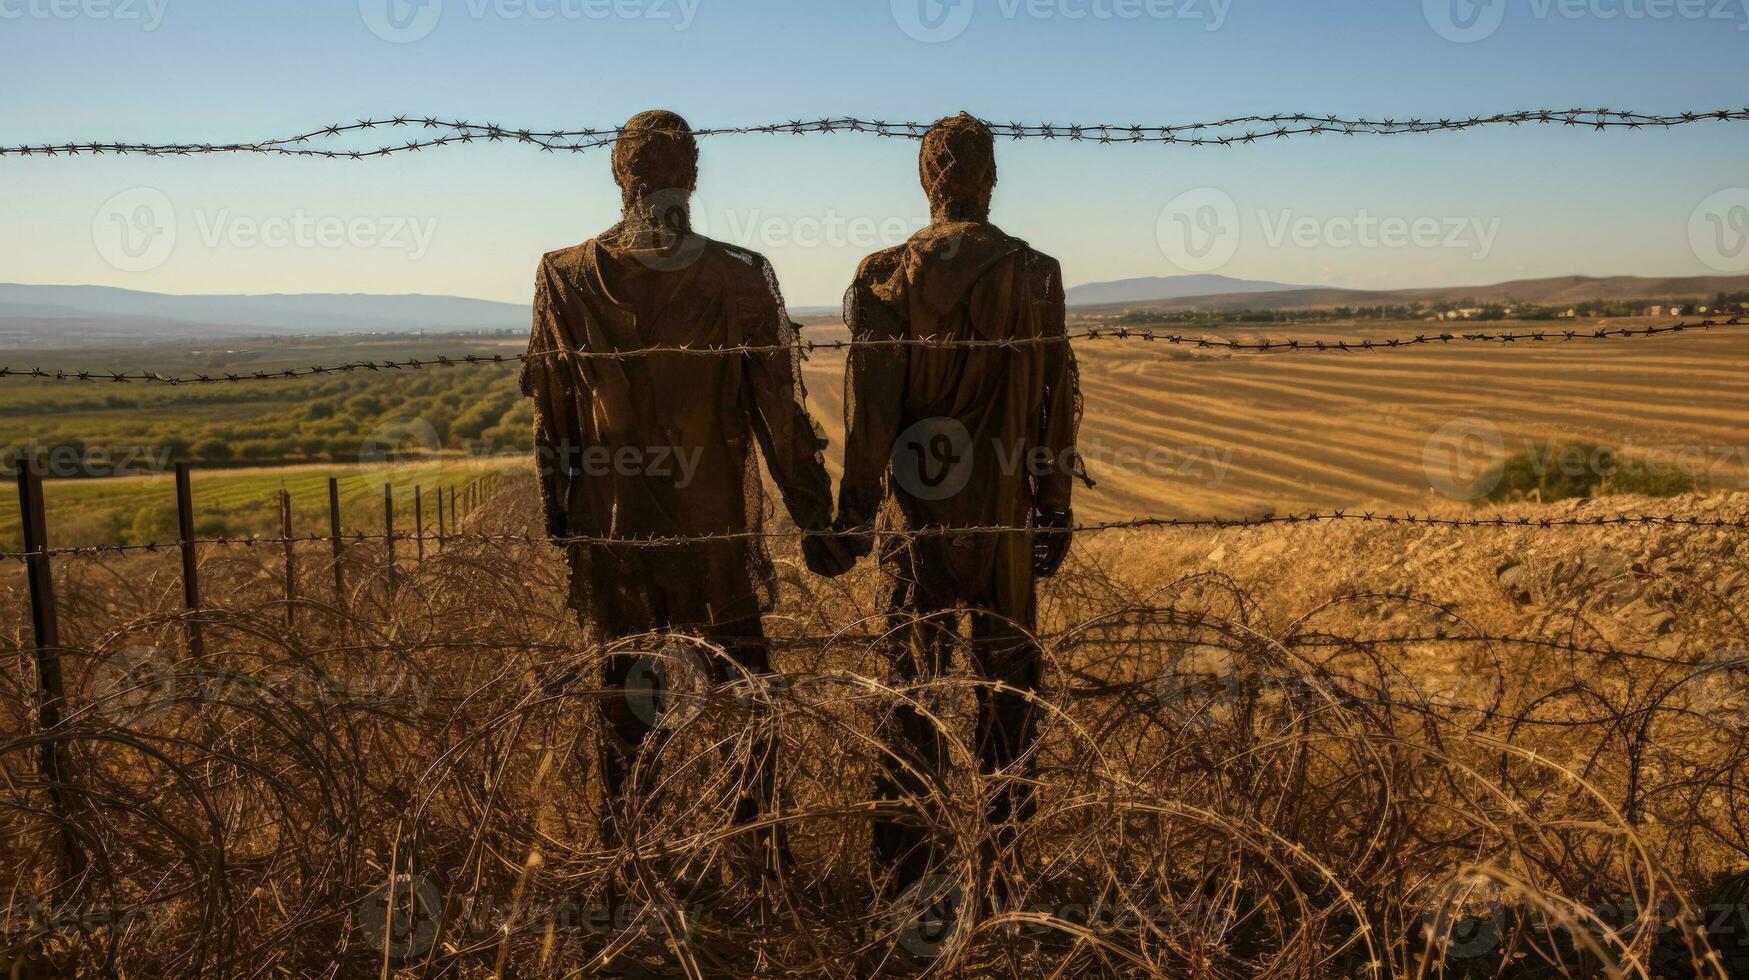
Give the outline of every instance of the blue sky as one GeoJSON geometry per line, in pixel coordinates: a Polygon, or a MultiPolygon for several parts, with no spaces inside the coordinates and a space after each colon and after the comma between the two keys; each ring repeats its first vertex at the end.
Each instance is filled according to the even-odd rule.
{"type": "MultiPolygon", "coordinates": [[[[419,39],[397,44],[378,35],[383,0],[0,0],[0,144],[82,140],[248,141],[366,116],[441,115],[533,128],[610,126],[643,107],[671,106],[702,127],[843,114],[925,121],[962,108],[994,119],[1168,123],[1274,111],[1406,116],[1466,115],[1521,108],[1599,106],[1659,112],[1749,105],[1749,0],[1491,0],[1505,15],[1486,37],[1461,44],[1436,30],[1472,13],[1469,0],[967,0],[935,10],[958,35],[930,44],[905,33],[929,0],[430,0],[404,11],[419,39]]],[[[1389,138],[1317,137],[1230,149],[1004,143],[995,221],[1062,260],[1069,283],[1204,270],[1249,278],[1381,288],[1476,283],[1561,274],[1708,274],[1749,254],[1695,247],[1695,228],[1738,229],[1749,124],[1714,124],[1668,131],[1503,130],[1389,138]],[[1231,202],[1241,233],[1215,268],[1188,268],[1168,245],[1171,209],[1212,189],[1231,202]],[[1385,219],[1451,230],[1420,242],[1354,243],[1354,226],[1385,219]]],[[[525,300],[539,253],[585,239],[613,221],[618,207],[605,153],[553,156],[510,145],[479,145],[363,163],[243,157],[0,159],[0,281],[94,283],[171,292],[429,292],[525,300]],[[171,210],[176,233],[162,254],[116,258],[109,226],[145,198],[171,210]],[[279,241],[272,231],[317,229],[279,241]]],[[[698,212],[708,233],[770,254],[795,305],[835,303],[861,255],[896,240],[926,216],[911,142],[843,135],[721,137],[705,142],[698,212]]]]}

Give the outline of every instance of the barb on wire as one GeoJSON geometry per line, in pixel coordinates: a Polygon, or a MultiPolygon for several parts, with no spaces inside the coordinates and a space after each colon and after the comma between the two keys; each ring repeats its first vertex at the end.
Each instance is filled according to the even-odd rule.
{"type": "MultiPolygon", "coordinates": [[[[1749,519],[1697,518],[1664,514],[1608,515],[1589,517],[1517,517],[1455,518],[1426,515],[1334,510],[1323,512],[1242,517],[1144,517],[1121,521],[1079,524],[1072,529],[1075,533],[1133,530],[1231,530],[1274,526],[1358,523],[1397,526],[1490,529],[1548,529],[1610,527],[1672,527],[1749,530],[1749,519]]],[[[814,533],[791,528],[779,530],[743,531],[652,537],[576,537],[554,538],[532,533],[456,532],[441,536],[444,542],[469,542],[487,545],[532,545],[670,548],[708,541],[799,538],[814,533]]],[[[99,545],[24,552],[0,552],[0,560],[22,561],[34,556],[71,557],[154,552],[178,553],[182,542],[163,542],[135,545],[99,545]]],[[[882,529],[878,535],[914,538],[1012,533],[1034,528],[1015,525],[986,525],[982,526],[882,529]]],[[[288,537],[221,537],[193,541],[198,546],[276,546],[333,542],[333,535],[304,535],[288,537]]],[[[357,544],[388,539],[385,533],[352,532],[339,536],[342,543],[357,544]]],[[[395,541],[416,541],[421,535],[410,532],[393,534],[395,541]]],[[[425,541],[440,540],[436,535],[425,534],[425,541]]]]}
{"type": "MultiPolygon", "coordinates": [[[[1749,122],[1749,107],[1653,114],[1598,108],[1524,110],[1453,118],[1371,118],[1299,113],[1240,116],[1211,121],[1163,125],[1107,123],[987,122],[997,137],[1014,140],[1056,140],[1104,144],[1151,143],[1191,146],[1237,146],[1267,140],[1326,134],[1382,136],[1461,131],[1485,127],[1558,126],[1593,130],[1667,128],[1707,122],[1749,122]]],[[[0,156],[67,156],[115,154],[171,155],[248,154],[363,160],[479,142],[529,145],[545,152],[584,152],[613,145],[619,134],[618,127],[540,130],[425,116],[398,115],[327,125],[296,135],[250,142],[188,143],[94,142],[0,146],[0,156]],[[311,143],[380,129],[413,130],[430,136],[358,150],[313,147],[311,143]]],[[[889,138],[920,139],[929,123],[837,117],[695,130],[694,136],[807,134],[849,132],[889,138]]]]}
{"type": "Polygon", "coordinates": [[[1408,337],[1351,340],[1295,338],[1257,341],[1168,333],[1132,328],[1093,328],[1056,338],[944,340],[929,338],[900,338],[880,340],[797,341],[788,345],[709,347],[667,346],[605,352],[570,350],[510,355],[448,355],[400,360],[368,361],[245,372],[224,372],[177,375],[148,371],[0,367],[0,379],[32,379],[64,382],[119,383],[137,382],[176,385],[257,382],[372,371],[411,371],[443,367],[519,364],[535,357],[622,360],[660,355],[705,356],[738,356],[793,352],[808,353],[896,347],[954,348],[1014,348],[1079,341],[1137,341],[1206,350],[1259,353],[1363,353],[1462,343],[1512,345],[1655,337],[1743,324],[1738,316],[1722,321],[1710,319],[1662,326],[1524,331],[1425,334],[1408,337]]]}

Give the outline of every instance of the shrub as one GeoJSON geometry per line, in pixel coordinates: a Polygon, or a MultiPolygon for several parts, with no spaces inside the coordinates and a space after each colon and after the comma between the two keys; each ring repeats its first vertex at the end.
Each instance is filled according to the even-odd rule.
{"type": "Polygon", "coordinates": [[[1696,485],[1691,475],[1673,466],[1642,459],[1623,459],[1614,448],[1585,443],[1557,443],[1539,440],[1492,469],[1483,480],[1493,486],[1485,499],[1496,503],[1534,498],[1544,502],[1618,494],[1640,494],[1663,497],[1692,492],[1696,485]]]}

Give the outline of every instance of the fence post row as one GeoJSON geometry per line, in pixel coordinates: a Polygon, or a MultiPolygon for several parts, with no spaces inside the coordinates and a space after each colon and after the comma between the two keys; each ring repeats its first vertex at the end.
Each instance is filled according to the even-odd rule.
{"type": "Polygon", "coordinates": [[[190,468],[187,462],[177,462],[175,466],[175,473],[185,609],[189,616],[186,629],[187,651],[190,656],[198,659],[204,657],[204,641],[197,616],[200,606],[197,557],[195,542],[195,526],[192,500],[190,468]]]}
{"type": "MultiPolygon", "coordinates": [[[[59,650],[58,622],[47,536],[41,472],[37,460],[28,457],[19,461],[18,480],[21,517],[33,630],[38,689],[36,717],[39,732],[49,733],[60,725],[66,700],[59,650]]],[[[65,786],[70,782],[71,770],[59,741],[46,738],[39,747],[38,768],[48,790],[50,812],[58,819],[62,877],[56,886],[57,898],[63,900],[71,894],[73,881],[84,872],[88,862],[69,821],[70,808],[65,786]]]]}

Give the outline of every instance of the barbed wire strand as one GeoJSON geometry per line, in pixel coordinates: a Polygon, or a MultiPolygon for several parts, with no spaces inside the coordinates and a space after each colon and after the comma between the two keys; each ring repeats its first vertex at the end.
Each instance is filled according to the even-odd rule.
{"type": "MultiPolygon", "coordinates": [[[[1697,518],[1661,514],[1584,517],[1521,517],[1453,518],[1428,515],[1343,511],[1227,518],[1217,517],[1144,517],[1120,521],[1080,524],[1070,529],[1075,533],[1155,529],[1228,530],[1290,525],[1355,523],[1421,527],[1523,529],[1618,527],[1672,527],[1749,530],[1749,519],[1697,518]]],[[[539,544],[614,547],[674,547],[713,541],[791,539],[828,532],[791,530],[741,531],[646,537],[583,536],[556,538],[527,533],[462,532],[443,534],[347,532],[338,537],[343,544],[416,540],[494,544],[539,544]]],[[[130,553],[175,552],[183,546],[181,541],[129,545],[101,545],[18,552],[0,552],[0,560],[20,561],[41,555],[52,557],[77,557],[130,553]]],[[[1048,534],[1048,529],[1014,525],[880,529],[878,536],[908,538],[996,534],[1026,531],[1048,534]]],[[[303,535],[287,537],[222,537],[194,540],[195,546],[275,546],[334,542],[334,535],[303,535]]]]}
{"type": "MultiPolygon", "coordinates": [[[[1165,125],[1008,122],[985,120],[998,138],[1013,140],[1057,140],[1105,144],[1136,143],[1229,147],[1267,140],[1327,134],[1388,136],[1461,131],[1487,127],[1558,126],[1593,130],[1669,128],[1707,122],[1749,122],[1749,108],[1654,114],[1599,108],[1522,110],[1457,118],[1356,118],[1302,113],[1240,116],[1212,121],[1165,125]]],[[[191,143],[69,142],[50,144],[0,146],[0,156],[67,156],[115,154],[171,155],[248,154],[363,160],[485,141],[531,145],[545,152],[584,152],[612,145],[621,133],[619,127],[541,130],[415,115],[398,115],[323,126],[296,135],[251,142],[191,143]],[[316,149],[304,144],[378,129],[410,129],[442,134],[364,150],[316,149]]],[[[693,130],[695,136],[826,134],[844,132],[917,140],[927,131],[929,123],[838,117],[693,130]]]]}
{"type": "Polygon", "coordinates": [[[516,365],[541,356],[593,360],[624,360],[661,355],[710,356],[738,356],[798,352],[805,356],[812,353],[903,347],[938,348],[1018,348],[1079,341],[1134,341],[1205,350],[1256,353],[1365,353],[1460,343],[1509,345],[1555,343],[1655,337],[1744,325],[1738,316],[1723,321],[1711,319],[1663,326],[1525,331],[1423,334],[1410,337],[1352,340],[1309,339],[1245,340],[1168,333],[1127,327],[1086,329],[1063,337],[955,340],[925,338],[825,341],[798,340],[792,344],[713,347],[660,346],[621,351],[566,350],[508,355],[446,355],[398,360],[366,361],[244,372],[219,372],[176,375],[157,372],[107,369],[60,369],[0,367],[0,379],[28,379],[67,382],[189,385],[267,381],[374,371],[411,371],[462,366],[516,365]]]}

